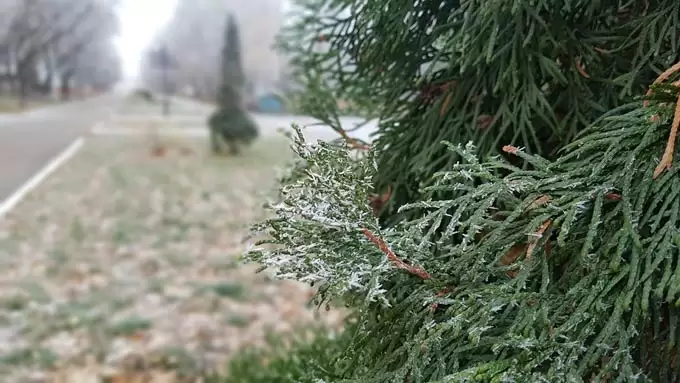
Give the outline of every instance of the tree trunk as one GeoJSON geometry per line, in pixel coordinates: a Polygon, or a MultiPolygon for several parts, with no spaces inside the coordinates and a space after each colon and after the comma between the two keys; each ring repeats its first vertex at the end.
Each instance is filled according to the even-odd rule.
{"type": "Polygon", "coordinates": [[[16,62],[16,67],[19,103],[20,109],[26,107],[30,91],[32,86],[35,85],[37,79],[37,75],[34,64],[34,58],[35,54],[32,52],[16,62]]]}
{"type": "Polygon", "coordinates": [[[17,77],[18,93],[18,97],[19,105],[20,109],[24,109],[27,104],[28,90],[28,84],[26,79],[23,74],[20,73],[17,77]]]}
{"type": "Polygon", "coordinates": [[[41,89],[44,94],[48,96],[52,94],[53,86],[53,81],[54,75],[52,71],[51,72],[51,68],[46,75],[46,77],[44,81],[43,81],[41,85],[41,89]]]}
{"type": "Polygon", "coordinates": [[[69,100],[71,95],[70,92],[71,91],[70,84],[73,75],[72,71],[67,71],[62,74],[60,84],[60,97],[62,101],[66,101],[69,100]]]}
{"type": "Polygon", "coordinates": [[[240,154],[240,146],[234,141],[228,141],[227,143],[229,155],[236,155],[240,154]]]}
{"type": "Polygon", "coordinates": [[[24,73],[24,80],[23,80],[26,85],[28,91],[27,96],[35,95],[33,94],[38,93],[42,93],[43,91],[41,82],[39,80],[37,70],[33,61],[30,65],[26,67],[26,71],[24,73]]]}

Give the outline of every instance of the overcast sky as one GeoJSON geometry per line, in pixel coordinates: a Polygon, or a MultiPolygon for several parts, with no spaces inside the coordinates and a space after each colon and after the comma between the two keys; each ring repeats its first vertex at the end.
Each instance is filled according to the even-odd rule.
{"type": "Polygon", "coordinates": [[[123,61],[125,77],[131,80],[137,76],[139,69],[140,60],[143,53],[153,38],[155,34],[171,17],[176,4],[176,0],[122,0],[120,5],[119,12],[121,27],[120,37],[116,41],[123,61]]]}
{"type": "MultiPolygon", "coordinates": [[[[124,75],[128,85],[134,82],[139,72],[142,55],[146,50],[157,32],[171,19],[178,0],[120,0],[119,12],[121,31],[120,35],[116,42],[123,62],[124,75]]],[[[261,0],[243,0],[243,6],[256,7],[261,0]]],[[[290,5],[288,0],[282,0],[284,12],[288,10],[290,5]]]]}

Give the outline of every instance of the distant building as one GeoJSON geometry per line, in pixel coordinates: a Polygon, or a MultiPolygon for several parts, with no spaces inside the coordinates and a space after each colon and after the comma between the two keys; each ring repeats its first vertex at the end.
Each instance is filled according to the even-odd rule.
{"type": "Polygon", "coordinates": [[[280,114],[285,113],[285,107],[283,98],[277,94],[273,93],[267,93],[257,98],[256,103],[256,111],[261,113],[274,114],[280,114]]]}

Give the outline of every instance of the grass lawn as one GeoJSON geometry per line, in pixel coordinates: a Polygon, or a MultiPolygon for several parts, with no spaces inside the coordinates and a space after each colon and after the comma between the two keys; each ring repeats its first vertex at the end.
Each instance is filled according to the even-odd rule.
{"type": "MultiPolygon", "coordinates": [[[[335,326],[342,319],[334,312],[321,314],[306,306],[311,290],[296,283],[270,280],[265,274],[254,274],[254,267],[237,264],[237,258],[246,246],[243,240],[248,224],[262,216],[262,195],[273,183],[276,166],[284,164],[288,144],[280,138],[265,138],[239,158],[217,158],[206,154],[206,140],[164,139],[166,150],[154,153],[146,137],[95,137],[72,159],[0,221],[0,349],[0,381],[19,382],[32,375],[56,374],[55,382],[80,382],[72,374],[118,375],[118,382],[144,382],[148,380],[122,380],[121,374],[138,370],[168,371],[179,376],[196,376],[207,370],[218,369],[241,348],[261,345],[267,332],[287,333],[296,326],[321,321],[335,326]]],[[[167,376],[166,383],[186,381],[167,376]]]]}

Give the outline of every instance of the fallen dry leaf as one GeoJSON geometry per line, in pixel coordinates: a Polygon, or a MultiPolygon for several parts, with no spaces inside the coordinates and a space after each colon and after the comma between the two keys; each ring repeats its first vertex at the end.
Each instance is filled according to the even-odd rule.
{"type": "Polygon", "coordinates": [[[0,306],[0,315],[18,319],[0,328],[0,354],[21,357],[16,364],[0,366],[0,381],[21,381],[29,371],[50,371],[55,364],[62,366],[50,374],[53,383],[98,383],[107,380],[120,383],[144,382],[173,383],[179,371],[191,376],[207,368],[219,369],[241,348],[263,343],[268,330],[284,333],[318,320],[336,327],[342,323],[341,312],[318,313],[306,306],[312,290],[302,284],[275,281],[262,274],[254,274],[255,266],[242,266],[236,260],[247,244],[241,242],[250,222],[263,217],[260,193],[270,187],[288,145],[284,140],[263,138],[252,150],[238,158],[215,158],[208,153],[208,143],[202,139],[182,139],[182,144],[195,154],[188,156],[170,146],[162,162],[149,156],[148,140],[138,137],[92,137],[82,151],[0,221],[0,259],[3,263],[3,291],[18,291],[0,306]],[[82,367],[73,362],[94,351],[100,364],[82,367]],[[124,366],[123,360],[132,355],[141,356],[134,368],[124,366]],[[158,359],[166,364],[160,369],[149,370],[158,359]]]}

